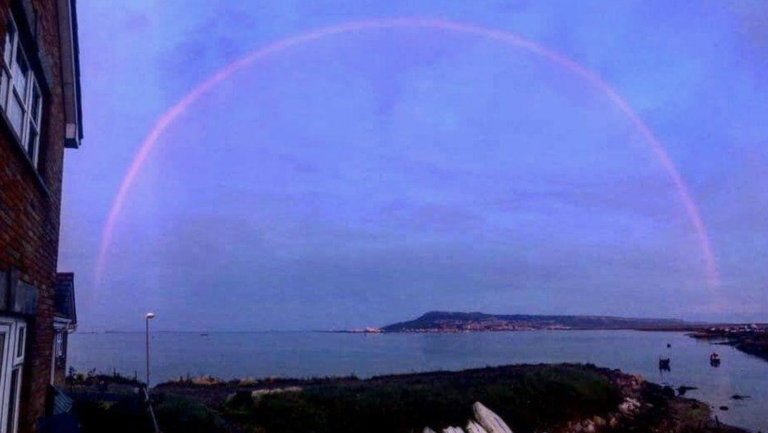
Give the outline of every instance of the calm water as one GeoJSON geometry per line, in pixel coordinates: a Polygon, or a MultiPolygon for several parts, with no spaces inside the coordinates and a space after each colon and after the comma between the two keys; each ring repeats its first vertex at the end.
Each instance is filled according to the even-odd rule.
{"type": "MultiPolygon", "coordinates": [[[[383,374],[445,369],[449,370],[517,363],[586,362],[642,375],[654,382],[699,387],[687,395],[714,405],[714,412],[723,421],[757,431],[768,432],[768,363],[725,346],[715,346],[689,338],[681,333],[666,333],[623,331],[535,331],[514,333],[440,334],[391,334],[387,335],[310,333],[211,333],[208,337],[193,333],[155,333],[152,338],[152,383],[183,375],[211,375],[224,378],[278,376],[299,377],[355,374],[362,377],[383,374]],[[672,358],[672,371],[660,375],[657,366],[659,356],[672,358]],[[719,368],[709,367],[708,358],[713,349],[719,352],[723,361],[719,368]],[[729,399],[733,394],[750,395],[750,399],[739,401],[729,399]],[[729,406],[729,411],[718,410],[721,405],[729,406]]],[[[124,374],[144,373],[144,333],[96,334],[76,333],[71,337],[70,354],[71,364],[80,371],[95,368],[99,371],[110,372],[114,369],[124,374]]]]}

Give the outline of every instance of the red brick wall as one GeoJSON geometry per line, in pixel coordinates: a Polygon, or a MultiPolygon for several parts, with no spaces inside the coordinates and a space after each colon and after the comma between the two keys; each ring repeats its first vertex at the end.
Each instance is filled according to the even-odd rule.
{"type": "MultiPolygon", "coordinates": [[[[53,292],[57,263],[63,163],[64,151],[63,145],[64,129],[63,97],[61,85],[58,20],[55,0],[31,0],[38,15],[39,34],[38,41],[48,57],[53,75],[52,87],[44,102],[38,170],[39,177],[20,151],[4,120],[0,118],[0,267],[7,269],[14,268],[19,270],[20,279],[35,286],[39,290],[36,317],[30,320],[21,396],[20,432],[31,432],[37,419],[44,415],[47,386],[50,381],[53,338],[53,292]]],[[[9,3],[20,0],[0,0],[3,15],[0,21],[0,41],[4,40],[9,3]]],[[[45,81],[40,76],[37,81],[45,81]]]]}

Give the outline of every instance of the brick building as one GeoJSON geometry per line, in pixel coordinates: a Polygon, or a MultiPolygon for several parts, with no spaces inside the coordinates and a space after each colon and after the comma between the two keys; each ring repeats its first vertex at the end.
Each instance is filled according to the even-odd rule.
{"type": "Polygon", "coordinates": [[[52,407],[53,383],[62,379],[65,366],[66,333],[74,325],[74,280],[71,274],[57,274],[64,149],[79,147],[82,137],[76,12],[74,0],[0,0],[0,183],[0,433],[31,432],[52,407]]]}

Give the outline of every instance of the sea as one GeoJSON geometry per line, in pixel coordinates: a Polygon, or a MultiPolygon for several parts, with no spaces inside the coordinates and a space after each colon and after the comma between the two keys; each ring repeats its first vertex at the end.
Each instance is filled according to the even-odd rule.
{"type": "MultiPolygon", "coordinates": [[[[697,388],[685,395],[708,403],[720,421],[758,432],[768,432],[768,362],[740,352],[729,346],[699,341],[676,332],[610,331],[529,331],[511,332],[437,334],[360,334],[313,332],[221,332],[201,333],[153,332],[150,338],[151,384],[179,377],[208,375],[220,378],[308,377],[354,375],[363,378],[377,375],[442,370],[454,370],[511,364],[567,363],[589,363],[640,375],[656,383],[697,388]],[[659,372],[658,358],[670,358],[671,371],[659,372]],[[717,351],[722,361],[718,368],[710,366],[709,355],[717,351]],[[733,399],[733,395],[748,396],[743,399],[733,399]]],[[[70,336],[69,355],[70,365],[80,372],[92,370],[102,373],[117,373],[145,378],[145,333],[93,333],[77,332],[70,336]]]]}

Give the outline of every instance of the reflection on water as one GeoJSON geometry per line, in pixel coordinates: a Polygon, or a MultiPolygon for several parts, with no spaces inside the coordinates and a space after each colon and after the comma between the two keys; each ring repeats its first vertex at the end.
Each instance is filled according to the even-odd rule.
{"type": "MultiPolygon", "coordinates": [[[[211,375],[223,378],[281,376],[299,377],[354,374],[363,377],[381,374],[447,369],[451,370],[516,363],[587,362],[645,376],[649,380],[679,388],[688,387],[686,396],[708,402],[721,421],[768,433],[768,363],[727,346],[715,346],[689,338],[681,333],[622,331],[532,331],[513,333],[440,334],[375,334],[279,333],[157,333],[153,335],[153,377],[163,380],[184,375],[211,375]],[[719,366],[712,366],[710,356],[715,350],[719,355],[719,366]],[[661,369],[661,359],[669,359],[668,368],[661,369]],[[728,406],[728,411],[719,410],[720,406],[728,406]]],[[[95,369],[106,372],[116,370],[125,374],[144,373],[144,333],[76,334],[71,337],[71,364],[78,370],[95,369]]]]}

